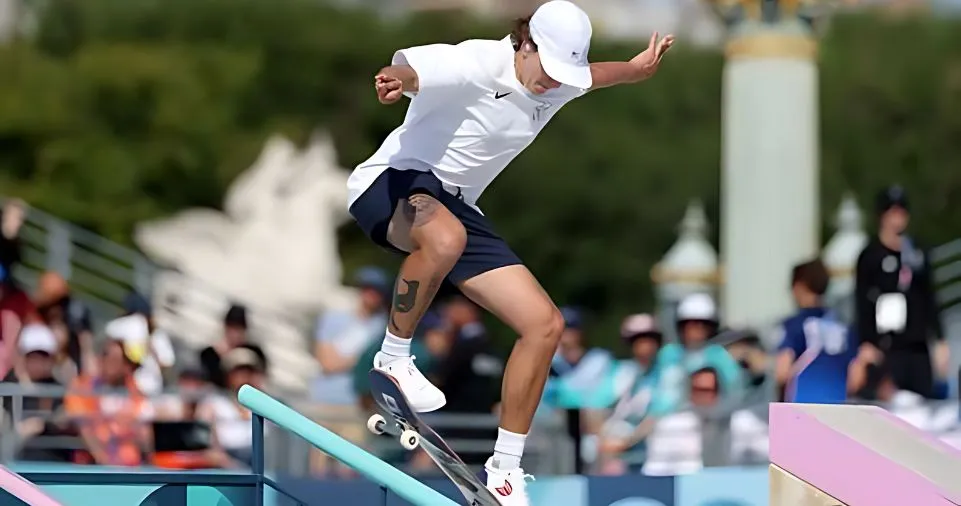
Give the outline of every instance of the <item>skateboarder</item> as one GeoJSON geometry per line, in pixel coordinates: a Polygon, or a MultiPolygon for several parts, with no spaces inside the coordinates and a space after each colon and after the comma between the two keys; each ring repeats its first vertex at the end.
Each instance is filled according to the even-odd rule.
{"type": "MultiPolygon", "coordinates": [[[[592,26],[587,14],[569,1],[555,0],[543,4],[529,17],[516,22],[512,34],[500,40],[468,40],[456,45],[434,44],[396,51],[391,64],[373,78],[379,102],[392,105],[405,96],[412,99],[403,124],[391,133],[372,157],[358,166],[348,181],[350,213],[373,242],[407,256],[399,272],[382,350],[375,356],[374,367],[395,377],[414,409],[425,413],[445,406],[446,397],[419,372],[409,351],[411,335],[446,277],[466,295],[521,335],[506,366],[502,390],[502,417],[493,456],[486,462],[487,486],[507,505],[528,505],[524,473],[520,466],[526,438],[565,322],[552,300],[476,206],[478,198],[501,171],[530,144],[561,107],[589,91],[619,84],[640,82],[654,75],[662,58],[673,43],[673,36],[652,36],[646,50],[627,62],[588,63],[592,26]]],[[[558,167],[559,176],[576,168],[558,167]]]]}

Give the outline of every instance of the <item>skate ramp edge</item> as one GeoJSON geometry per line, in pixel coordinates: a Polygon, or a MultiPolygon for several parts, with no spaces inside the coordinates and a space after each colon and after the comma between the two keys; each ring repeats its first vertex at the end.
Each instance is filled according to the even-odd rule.
{"type": "Polygon", "coordinates": [[[244,385],[238,393],[239,402],[256,414],[282,428],[295,434],[356,471],[372,481],[391,490],[399,496],[415,505],[430,506],[456,506],[454,502],[431,488],[305,417],[298,412],[250,385],[244,385]]]}
{"type": "MultiPolygon", "coordinates": [[[[0,467],[0,489],[18,499],[29,506],[61,506],[61,504],[47,495],[38,487],[18,474],[1,465],[0,467]]],[[[6,503],[5,498],[2,502],[6,503]]]]}
{"type": "Polygon", "coordinates": [[[783,488],[793,483],[781,476],[781,471],[836,501],[832,506],[902,506],[909,504],[932,506],[961,505],[961,452],[898,419],[883,409],[872,406],[773,403],[770,410],[770,462],[780,472],[770,474],[773,505],[794,503],[774,502],[775,481],[783,488]]]}

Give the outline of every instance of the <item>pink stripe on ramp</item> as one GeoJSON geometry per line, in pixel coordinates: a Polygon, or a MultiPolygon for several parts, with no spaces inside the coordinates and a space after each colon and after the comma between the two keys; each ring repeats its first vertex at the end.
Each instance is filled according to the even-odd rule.
{"type": "Polygon", "coordinates": [[[62,506],[61,504],[42,492],[40,488],[25,479],[19,475],[0,465],[0,488],[16,497],[31,506],[62,506]]]}
{"type": "Polygon", "coordinates": [[[778,466],[850,506],[955,506],[959,503],[948,499],[950,493],[917,473],[883,457],[869,448],[830,427],[792,404],[772,403],[770,407],[770,461],[778,466]]]}

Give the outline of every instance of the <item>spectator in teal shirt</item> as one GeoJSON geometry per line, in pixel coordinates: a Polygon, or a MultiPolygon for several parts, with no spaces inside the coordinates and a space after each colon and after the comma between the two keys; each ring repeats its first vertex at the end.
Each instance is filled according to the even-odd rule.
{"type": "Polygon", "coordinates": [[[743,392],[743,374],[740,365],[722,346],[708,342],[719,330],[716,304],[708,294],[692,294],[683,299],[677,308],[677,325],[680,342],[665,345],[659,353],[657,359],[660,368],[659,387],[662,391],[662,401],[670,403],[675,410],[686,404],[689,391],[688,384],[689,378],[694,372],[708,368],[716,371],[725,400],[730,402],[740,397],[743,392]]]}
{"type": "Polygon", "coordinates": [[[598,459],[599,469],[602,474],[620,475],[628,471],[633,472],[639,471],[646,453],[646,446],[644,439],[657,419],[670,411],[674,405],[664,401],[658,391],[658,366],[656,358],[663,343],[663,335],[651,314],[637,314],[626,317],[621,326],[621,338],[631,351],[630,367],[623,367],[612,383],[617,400],[611,415],[603,424],[598,443],[599,454],[598,459]]]}

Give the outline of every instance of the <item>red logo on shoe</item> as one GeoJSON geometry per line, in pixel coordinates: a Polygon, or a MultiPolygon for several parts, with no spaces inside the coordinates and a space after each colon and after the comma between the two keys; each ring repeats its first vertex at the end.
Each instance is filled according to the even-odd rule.
{"type": "Polygon", "coordinates": [[[509,496],[512,492],[512,487],[509,481],[505,481],[504,486],[500,487],[495,487],[495,491],[502,496],[509,496]]]}

